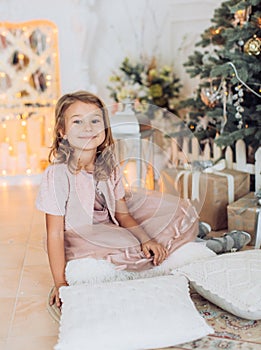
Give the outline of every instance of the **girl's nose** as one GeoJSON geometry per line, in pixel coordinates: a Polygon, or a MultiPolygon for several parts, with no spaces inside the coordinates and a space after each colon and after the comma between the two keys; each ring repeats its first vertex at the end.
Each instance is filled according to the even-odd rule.
{"type": "Polygon", "coordinates": [[[91,122],[87,121],[84,121],[83,123],[83,127],[85,131],[92,131],[92,126],[91,122]]]}

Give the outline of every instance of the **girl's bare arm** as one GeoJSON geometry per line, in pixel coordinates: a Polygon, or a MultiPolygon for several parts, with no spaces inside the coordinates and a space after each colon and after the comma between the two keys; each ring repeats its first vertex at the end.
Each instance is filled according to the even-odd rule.
{"type": "Polygon", "coordinates": [[[53,298],[50,302],[51,304],[55,301],[58,307],[61,304],[59,298],[58,292],[60,287],[67,285],[65,277],[65,265],[66,267],[64,244],[64,216],[58,216],[54,215],[46,214],[47,241],[47,247],[50,267],[52,274],[55,286],[55,292],[53,298]]]}

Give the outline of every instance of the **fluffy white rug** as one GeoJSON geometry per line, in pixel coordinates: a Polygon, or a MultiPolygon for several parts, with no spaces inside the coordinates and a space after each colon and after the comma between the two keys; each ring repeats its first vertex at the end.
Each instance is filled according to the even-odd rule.
{"type": "Polygon", "coordinates": [[[104,260],[100,260],[89,258],[79,259],[68,262],[66,269],[66,278],[69,285],[80,285],[85,283],[92,284],[103,282],[118,281],[152,277],[166,275],[170,274],[173,269],[183,266],[196,261],[203,260],[216,256],[216,254],[205,246],[205,242],[191,242],[184,245],[171,254],[162,264],[153,268],[152,269],[140,272],[132,272],[124,270],[117,270],[114,264],[104,260]]]}

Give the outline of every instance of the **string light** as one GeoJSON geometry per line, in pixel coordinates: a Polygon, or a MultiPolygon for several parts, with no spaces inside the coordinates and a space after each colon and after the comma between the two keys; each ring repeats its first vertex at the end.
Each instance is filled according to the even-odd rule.
{"type": "Polygon", "coordinates": [[[57,29],[52,26],[50,31],[50,22],[40,21],[37,25],[35,20],[31,26],[24,23],[22,27],[15,24],[6,23],[6,30],[0,32],[2,37],[10,36],[10,41],[9,46],[16,45],[13,51],[16,51],[16,59],[17,63],[8,64],[11,70],[6,72],[0,71],[0,78],[6,86],[6,91],[9,87],[9,80],[14,79],[15,75],[19,71],[26,67],[21,74],[20,85],[12,85],[12,88],[3,97],[2,101],[6,106],[5,116],[0,115],[0,120],[2,127],[0,130],[0,151],[1,155],[0,164],[0,185],[5,186],[11,183],[30,184],[35,181],[31,175],[35,175],[43,170],[40,163],[40,154],[46,154],[46,158],[43,162],[47,163],[47,147],[51,138],[53,121],[53,110],[57,100],[55,98],[59,93],[59,85],[56,70],[58,63],[56,59],[59,56],[53,52],[57,47],[56,39],[57,29]],[[12,175],[18,174],[26,177],[31,177],[31,179],[23,181],[12,179],[12,175]],[[26,42],[26,46],[19,50],[18,37],[21,42],[26,42]],[[42,71],[42,66],[48,63],[48,67],[44,68],[48,71],[42,71]],[[34,37],[34,33],[38,33],[41,37],[34,37]],[[1,181],[1,177],[7,177],[5,181],[1,181]],[[12,42],[12,36],[16,39],[12,42]],[[37,118],[31,118],[33,114],[37,118]],[[8,109],[13,109],[10,113],[8,109]],[[44,91],[41,90],[44,85],[44,91]],[[35,89],[34,93],[31,89],[35,89]],[[19,113],[13,111],[19,111],[19,113]]]}
{"type": "Polygon", "coordinates": [[[238,75],[237,69],[236,69],[235,65],[231,62],[227,62],[227,64],[231,65],[231,66],[233,69],[235,73],[236,78],[250,91],[258,97],[261,98],[261,95],[259,94],[248,86],[238,75]]]}

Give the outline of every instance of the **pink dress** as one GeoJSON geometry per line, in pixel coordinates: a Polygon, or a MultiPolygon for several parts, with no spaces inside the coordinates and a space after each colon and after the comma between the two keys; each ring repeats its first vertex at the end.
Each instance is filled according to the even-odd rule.
{"type": "Polygon", "coordinates": [[[153,268],[152,258],[147,259],[141,250],[140,243],[127,229],[120,227],[115,217],[115,201],[125,197],[129,211],[150,237],[163,244],[170,253],[184,244],[195,240],[198,232],[198,216],[196,211],[189,201],[170,195],[163,194],[159,192],[140,189],[136,192],[126,194],[121,179],[122,175],[118,166],[108,180],[96,183],[92,174],[82,171],[75,175],[69,172],[66,164],[55,164],[48,167],[44,172],[36,202],[37,208],[46,213],[64,217],[65,256],[67,261],[86,257],[100,259],[105,259],[116,265],[118,269],[125,269],[131,271],[140,271],[153,268]]]}

